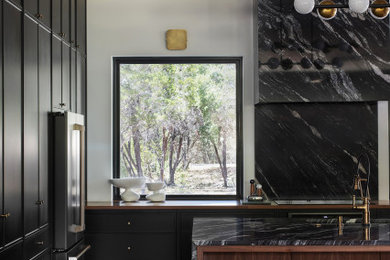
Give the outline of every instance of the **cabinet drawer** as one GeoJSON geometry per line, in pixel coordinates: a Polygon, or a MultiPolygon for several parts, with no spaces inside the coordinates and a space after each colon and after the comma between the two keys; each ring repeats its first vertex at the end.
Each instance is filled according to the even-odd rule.
{"type": "Polygon", "coordinates": [[[154,233],[126,234],[120,233],[122,234],[115,233],[117,234],[101,234],[87,235],[87,240],[90,245],[91,243],[91,250],[87,256],[87,259],[92,260],[104,260],[109,259],[122,260],[137,259],[148,260],[163,259],[176,260],[176,237],[174,233],[154,233]]]}
{"type": "Polygon", "coordinates": [[[24,260],[28,260],[34,257],[42,252],[47,248],[50,246],[49,243],[49,230],[47,227],[46,229],[38,232],[25,239],[24,244],[23,250],[24,252],[24,260]]]}
{"type": "Polygon", "coordinates": [[[4,251],[0,252],[0,259],[3,260],[11,260],[22,259],[22,242],[21,242],[16,245],[15,245],[10,248],[5,249],[4,251]]]}
{"type": "Polygon", "coordinates": [[[124,213],[112,214],[88,214],[86,217],[86,222],[87,232],[155,232],[153,233],[162,232],[175,232],[176,228],[176,213],[163,213],[159,212],[153,213],[124,213]]]}
{"type": "Polygon", "coordinates": [[[363,252],[356,253],[352,252],[350,253],[346,253],[331,252],[327,253],[293,253],[292,256],[292,260],[380,260],[380,253],[361,253],[363,252]]]}

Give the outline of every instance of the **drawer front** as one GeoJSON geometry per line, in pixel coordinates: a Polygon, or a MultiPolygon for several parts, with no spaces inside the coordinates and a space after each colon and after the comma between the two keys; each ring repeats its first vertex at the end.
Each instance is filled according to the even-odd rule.
{"type": "Polygon", "coordinates": [[[163,213],[159,212],[153,213],[124,213],[112,214],[101,214],[97,215],[93,214],[88,214],[86,217],[86,227],[88,233],[95,232],[141,232],[151,232],[155,233],[162,232],[176,232],[176,213],[163,213]]]}
{"type": "Polygon", "coordinates": [[[87,254],[87,260],[105,260],[109,259],[122,260],[136,259],[149,260],[163,259],[172,260],[176,260],[176,237],[174,233],[155,233],[125,234],[89,234],[86,238],[91,247],[89,254],[87,254]]]}
{"type": "Polygon", "coordinates": [[[7,248],[7,249],[1,252],[0,253],[0,259],[3,260],[11,260],[22,259],[22,244],[21,242],[16,245],[11,247],[12,248],[7,248]]]}
{"type": "Polygon", "coordinates": [[[47,228],[43,230],[36,233],[25,239],[24,244],[23,250],[24,252],[24,260],[28,260],[34,257],[42,252],[50,246],[49,243],[49,229],[47,228]]]}

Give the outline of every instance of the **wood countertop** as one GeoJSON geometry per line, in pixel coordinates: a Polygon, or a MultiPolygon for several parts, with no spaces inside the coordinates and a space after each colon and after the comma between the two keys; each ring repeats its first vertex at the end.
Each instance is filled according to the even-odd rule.
{"type": "MultiPolygon", "coordinates": [[[[168,200],[161,203],[154,203],[147,201],[130,202],[116,201],[87,202],[86,210],[130,210],[134,209],[143,210],[161,210],[190,209],[214,209],[218,210],[229,209],[243,209],[266,210],[307,209],[342,209],[344,210],[351,209],[351,205],[347,204],[343,205],[326,205],[328,204],[314,205],[309,204],[303,205],[275,205],[277,204],[265,205],[260,204],[256,205],[244,205],[238,200],[168,200]]],[[[371,209],[390,209],[390,201],[371,201],[371,209]]]]}

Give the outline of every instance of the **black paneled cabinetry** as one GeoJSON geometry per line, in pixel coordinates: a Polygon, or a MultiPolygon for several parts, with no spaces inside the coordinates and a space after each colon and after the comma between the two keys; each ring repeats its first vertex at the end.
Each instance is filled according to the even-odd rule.
{"type": "Polygon", "coordinates": [[[3,69],[4,73],[3,84],[3,141],[3,164],[3,190],[4,194],[3,203],[4,201],[3,210],[4,214],[9,214],[7,218],[3,218],[5,225],[4,235],[5,239],[4,244],[7,244],[22,238],[23,234],[22,211],[22,12],[7,2],[4,2],[3,19],[3,40],[4,44],[3,49],[3,69]]]}
{"type": "MultiPolygon", "coordinates": [[[[82,17],[76,13],[79,0],[2,0],[0,4],[0,51],[3,57],[0,61],[0,134],[0,200],[0,260],[35,259],[49,260],[51,244],[50,240],[50,189],[49,182],[51,173],[49,149],[49,111],[71,111],[85,114],[85,75],[79,75],[85,72],[85,45],[81,48],[76,48],[76,39],[79,35],[77,19],[85,20],[85,11],[82,17]],[[60,34],[65,30],[65,35],[60,34]]],[[[83,21],[83,30],[85,34],[85,21],[83,21]]]]}

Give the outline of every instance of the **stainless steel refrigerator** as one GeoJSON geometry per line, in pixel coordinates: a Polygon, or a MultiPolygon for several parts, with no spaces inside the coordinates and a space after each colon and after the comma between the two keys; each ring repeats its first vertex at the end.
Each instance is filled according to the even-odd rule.
{"type": "Polygon", "coordinates": [[[53,128],[53,156],[54,160],[53,173],[54,184],[53,189],[54,198],[53,201],[53,211],[54,220],[53,227],[54,231],[53,252],[53,258],[56,260],[79,260],[84,259],[86,253],[91,246],[84,243],[85,218],[85,133],[84,116],[82,115],[69,112],[64,113],[53,113],[51,117],[53,128]]]}

